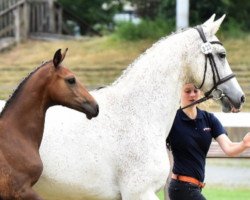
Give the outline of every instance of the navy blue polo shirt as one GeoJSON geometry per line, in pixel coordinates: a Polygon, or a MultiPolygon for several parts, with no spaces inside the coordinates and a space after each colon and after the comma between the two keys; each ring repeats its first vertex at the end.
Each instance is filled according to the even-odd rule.
{"type": "Polygon", "coordinates": [[[170,146],[174,159],[173,173],[175,174],[188,176],[193,177],[197,179],[202,182],[204,181],[205,168],[206,156],[212,141],[212,138],[215,138],[222,134],[226,134],[226,132],[222,125],[216,117],[211,113],[201,110],[197,108],[197,115],[196,119],[191,119],[180,109],[177,111],[176,116],[168,137],[167,142],[170,146]]]}

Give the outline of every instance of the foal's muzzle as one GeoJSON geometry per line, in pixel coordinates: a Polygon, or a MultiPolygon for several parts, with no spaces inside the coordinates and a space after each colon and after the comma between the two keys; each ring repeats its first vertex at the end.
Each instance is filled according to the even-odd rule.
{"type": "Polygon", "coordinates": [[[85,113],[87,118],[90,119],[94,118],[92,117],[97,117],[99,113],[99,105],[97,103],[91,104],[86,102],[84,103],[83,104],[84,113],[85,113]]]}

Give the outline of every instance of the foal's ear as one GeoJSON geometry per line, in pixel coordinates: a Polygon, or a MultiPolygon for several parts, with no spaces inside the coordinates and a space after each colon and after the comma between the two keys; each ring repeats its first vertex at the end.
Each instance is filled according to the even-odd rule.
{"type": "Polygon", "coordinates": [[[64,59],[66,55],[68,49],[67,47],[62,55],[61,53],[61,49],[59,49],[55,52],[54,56],[53,61],[54,66],[57,68],[64,59]]]}

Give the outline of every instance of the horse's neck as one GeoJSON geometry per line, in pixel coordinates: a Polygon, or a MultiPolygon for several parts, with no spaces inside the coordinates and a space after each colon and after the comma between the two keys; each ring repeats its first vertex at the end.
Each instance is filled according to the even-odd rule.
{"type": "Polygon", "coordinates": [[[166,125],[170,120],[170,126],[179,105],[180,94],[180,90],[183,83],[183,67],[181,61],[182,55],[174,50],[161,44],[162,46],[158,47],[159,52],[153,49],[142,56],[129,68],[127,72],[110,87],[111,92],[113,90],[115,100],[111,98],[113,107],[124,110],[124,115],[137,115],[141,122],[142,127],[143,125],[143,119],[146,124],[153,124],[155,120],[162,121],[162,127],[166,127],[166,125]]]}
{"type": "MultiPolygon", "coordinates": [[[[45,96],[43,93],[47,90],[44,90],[45,84],[45,78],[36,81],[34,77],[30,77],[30,78],[21,89],[17,94],[15,98],[11,101],[9,106],[6,109],[3,115],[0,119],[6,123],[9,127],[9,129],[14,129],[18,131],[9,131],[10,133],[15,134],[20,134],[27,139],[35,143],[39,147],[40,145],[44,128],[45,116],[46,111],[48,107],[45,96]]],[[[12,136],[15,137],[15,135],[12,136]]]]}

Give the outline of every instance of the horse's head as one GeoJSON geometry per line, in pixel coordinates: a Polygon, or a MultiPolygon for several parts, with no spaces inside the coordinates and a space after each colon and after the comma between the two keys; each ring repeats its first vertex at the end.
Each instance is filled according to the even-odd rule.
{"type": "Polygon", "coordinates": [[[88,119],[90,119],[97,116],[99,112],[99,106],[95,100],[87,90],[79,81],[75,75],[68,69],[62,66],[61,64],[66,54],[67,48],[63,54],[61,54],[61,48],[55,52],[53,60],[50,63],[51,71],[50,69],[51,75],[51,80],[48,89],[48,94],[54,104],[58,104],[69,107],[71,108],[85,113],[88,119]]]}
{"type": "Polygon", "coordinates": [[[210,19],[200,26],[187,30],[193,32],[192,39],[190,36],[190,43],[188,61],[188,66],[189,74],[191,78],[190,81],[194,82],[198,88],[200,88],[208,96],[220,101],[224,112],[238,112],[245,100],[245,96],[234,75],[228,63],[226,56],[226,51],[222,44],[215,35],[224,19],[225,15],[219,19],[214,21],[215,14],[210,19]]]}

